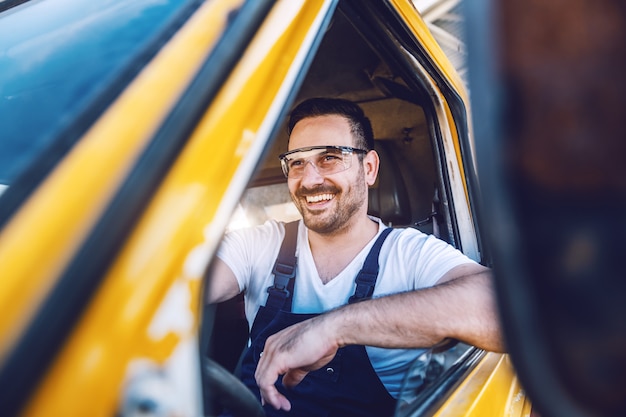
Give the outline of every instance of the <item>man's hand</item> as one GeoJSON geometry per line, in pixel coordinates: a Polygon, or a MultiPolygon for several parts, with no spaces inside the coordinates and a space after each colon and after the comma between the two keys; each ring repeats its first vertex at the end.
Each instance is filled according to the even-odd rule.
{"type": "Polygon", "coordinates": [[[274,386],[279,376],[283,374],[283,385],[288,388],[293,387],[302,381],[309,372],[319,369],[333,359],[339,346],[332,338],[333,333],[328,327],[328,317],[324,315],[310,319],[287,328],[271,336],[267,340],[255,374],[256,380],[260,390],[262,402],[271,404],[274,408],[288,411],[292,408],[290,403],[274,386]]]}
{"type": "Polygon", "coordinates": [[[442,278],[437,286],[377,298],[343,306],[292,326],[268,338],[255,375],[263,400],[278,409],[291,410],[291,403],[273,387],[279,376],[283,374],[283,385],[289,388],[299,384],[308,372],[321,368],[333,359],[339,347],[354,345],[409,349],[433,346],[446,338],[452,338],[487,350],[505,352],[500,331],[494,293],[492,289],[490,270],[478,264],[464,264],[453,269],[442,278]]]}

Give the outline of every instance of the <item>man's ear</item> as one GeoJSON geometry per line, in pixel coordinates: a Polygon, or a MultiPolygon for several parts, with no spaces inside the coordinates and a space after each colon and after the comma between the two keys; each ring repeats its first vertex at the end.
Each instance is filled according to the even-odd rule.
{"type": "Polygon", "coordinates": [[[375,150],[370,150],[364,157],[363,161],[364,171],[366,182],[368,186],[372,186],[375,182],[378,174],[380,159],[379,161],[379,156],[375,150]]]}

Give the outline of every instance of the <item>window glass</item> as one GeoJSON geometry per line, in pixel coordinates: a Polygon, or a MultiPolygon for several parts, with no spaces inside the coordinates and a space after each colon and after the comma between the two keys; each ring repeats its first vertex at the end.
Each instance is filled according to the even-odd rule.
{"type": "Polygon", "coordinates": [[[89,109],[106,107],[105,98],[111,101],[157,49],[157,43],[164,39],[165,28],[170,27],[194,1],[154,0],[44,0],[28,2],[0,13],[0,72],[2,80],[0,84],[0,184],[5,186],[12,183],[21,171],[39,154],[48,150],[54,141],[64,141],[67,148],[74,139],[61,134],[89,109]],[[99,106],[93,106],[99,100],[99,106]]]}

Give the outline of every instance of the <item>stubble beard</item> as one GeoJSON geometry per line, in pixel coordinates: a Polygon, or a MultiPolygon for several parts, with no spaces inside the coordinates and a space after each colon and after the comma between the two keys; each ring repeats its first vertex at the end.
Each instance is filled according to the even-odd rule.
{"type": "Polygon", "coordinates": [[[323,185],[314,189],[300,190],[296,191],[296,195],[291,196],[301,214],[305,225],[309,229],[319,234],[328,235],[338,234],[343,230],[351,225],[351,220],[361,209],[363,205],[367,203],[367,187],[361,175],[349,185],[343,192],[335,187],[323,185]],[[317,213],[315,210],[311,211],[302,200],[307,195],[320,193],[331,192],[335,195],[333,202],[333,208],[317,213]]]}

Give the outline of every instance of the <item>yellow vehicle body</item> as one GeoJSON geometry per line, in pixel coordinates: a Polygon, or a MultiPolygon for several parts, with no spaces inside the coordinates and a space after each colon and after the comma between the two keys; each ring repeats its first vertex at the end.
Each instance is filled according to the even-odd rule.
{"type": "MultiPolygon", "coordinates": [[[[123,238],[111,242],[113,253],[102,263],[90,265],[82,252],[87,246],[99,252],[97,236],[116,224],[115,213],[125,213],[122,197],[133,190],[130,179],[172,117],[176,117],[177,106],[201,74],[233,22],[233,10],[246,8],[243,1],[215,0],[202,3],[86,130],[77,142],[23,201],[0,230],[0,309],[0,367],[7,375],[35,320],[53,312],[42,308],[54,292],[73,286],[69,279],[80,277],[80,271],[95,269],[98,276],[91,292],[84,295],[85,303],[56,346],[39,346],[42,352],[53,351],[42,370],[20,392],[13,410],[24,416],[114,416],[123,408],[137,374],[153,368],[166,376],[169,399],[162,400],[183,416],[203,415],[199,339],[203,294],[203,269],[215,251],[241,196],[263,155],[268,152],[278,125],[318,33],[338,6],[336,1],[312,0],[283,0],[269,6],[241,52],[226,70],[214,93],[202,102],[175,155],[134,217],[122,221],[123,238]]],[[[433,416],[528,416],[531,408],[506,355],[483,353],[469,374],[446,395],[433,416]]],[[[420,43],[432,64],[466,103],[467,98],[461,82],[409,0],[384,2],[420,43]]],[[[455,117],[441,92],[442,122],[448,130],[452,146],[444,151],[453,155],[464,201],[454,201],[457,206],[470,206],[464,164],[473,163],[471,152],[461,146],[455,117]]]]}

